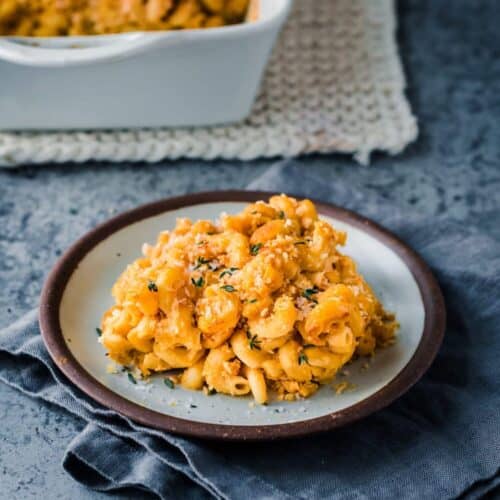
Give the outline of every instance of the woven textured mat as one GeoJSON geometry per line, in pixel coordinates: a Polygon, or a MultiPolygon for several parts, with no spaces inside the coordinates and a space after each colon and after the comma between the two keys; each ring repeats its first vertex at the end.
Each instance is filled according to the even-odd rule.
{"type": "Polygon", "coordinates": [[[395,155],[416,138],[418,131],[416,122],[404,93],[405,83],[395,38],[396,23],[393,0],[296,0],[293,12],[281,36],[268,67],[261,91],[250,117],[241,124],[195,129],[159,129],[73,132],[34,132],[0,133],[0,167],[54,162],[113,161],[141,161],[154,162],[164,159],[190,158],[209,159],[219,158],[247,160],[262,157],[287,157],[316,152],[339,152],[353,154],[360,163],[368,163],[371,151],[380,150],[395,155]]]}

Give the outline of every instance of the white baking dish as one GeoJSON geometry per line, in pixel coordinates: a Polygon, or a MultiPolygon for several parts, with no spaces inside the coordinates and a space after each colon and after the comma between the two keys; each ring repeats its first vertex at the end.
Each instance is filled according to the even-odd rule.
{"type": "Polygon", "coordinates": [[[79,37],[33,38],[0,37],[0,130],[21,130],[88,129],[196,126],[222,124],[241,120],[249,114],[267,62],[277,36],[288,14],[292,0],[261,0],[251,8],[256,17],[240,25],[208,29],[79,37]]]}

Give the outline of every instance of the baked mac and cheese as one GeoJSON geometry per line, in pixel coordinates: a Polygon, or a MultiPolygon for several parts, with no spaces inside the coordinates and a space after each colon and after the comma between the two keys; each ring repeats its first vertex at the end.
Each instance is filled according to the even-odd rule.
{"type": "Polygon", "coordinates": [[[217,27],[237,23],[244,21],[250,0],[0,0],[0,35],[33,36],[41,37],[45,36],[88,35],[108,34],[135,31],[143,31],[217,27]]]}
{"type": "Polygon", "coordinates": [[[313,202],[280,195],[251,204],[237,215],[222,214],[218,221],[178,219],[174,230],[160,233],[155,245],[143,245],[143,257],[129,265],[114,285],[112,293],[116,303],[103,315],[100,340],[113,360],[132,369],[138,369],[144,378],[155,372],[180,371],[179,382],[187,389],[214,391],[235,396],[251,394],[259,404],[267,402],[271,391],[280,399],[290,400],[310,396],[323,384],[330,382],[342,366],[357,356],[372,355],[376,348],[393,342],[397,325],[394,316],[385,310],[350,258],[337,250],[346,242],[346,235],[319,218],[313,202]]]}

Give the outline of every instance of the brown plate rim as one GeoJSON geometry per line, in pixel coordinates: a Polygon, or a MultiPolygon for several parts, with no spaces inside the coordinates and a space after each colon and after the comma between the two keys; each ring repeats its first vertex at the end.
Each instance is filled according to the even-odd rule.
{"type": "Polygon", "coordinates": [[[59,259],[45,281],[41,296],[39,318],[43,340],[54,362],[67,378],[86,394],[101,404],[140,424],[176,434],[200,438],[228,440],[268,440],[303,436],[336,428],[353,422],[385,407],[403,394],[421,378],[433,361],[443,340],[446,321],[446,309],[440,288],[430,269],[420,256],[395,235],[372,220],[344,208],[317,200],[313,200],[321,214],[331,216],[360,228],[393,250],[406,264],[416,280],[422,299],[425,313],[424,328],[421,340],[414,355],[403,369],[381,389],[367,398],[351,406],[324,416],[297,422],[256,426],[229,425],[198,422],[170,416],[145,408],[124,398],[106,387],[89,374],[72,355],[65,343],[59,319],[59,307],[65,287],[72,273],[86,254],[100,242],[122,228],[141,220],[184,207],[206,203],[225,202],[251,202],[273,196],[274,192],[229,190],[204,192],[169,198],[146,204],[120,214],[97,226],[75,242],[59,259]]]}

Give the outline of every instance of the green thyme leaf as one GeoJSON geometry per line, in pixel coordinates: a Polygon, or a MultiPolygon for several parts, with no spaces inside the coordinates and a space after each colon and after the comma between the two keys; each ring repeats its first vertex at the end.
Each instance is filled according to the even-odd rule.
{"type": "Polygon", "coordinates": [[[196,281],[194,278],[191,278],[191,281],[194,286],[199,288],[203,287],[204,283],[204,281],[203,277],[199,277],[196,281]]]}
{"type": "Polygon", "coordinates": [[[210,263],[210,260],[202,257],[198,257],[197,259],[197,263],[193,270],[195,270],[199,269],[202,265],[205,265],[210,263]]]}
{"type": "Polygon", "coordinates": [[[158,288],[155,282],[150,280],[149,279],[148,286],[148,290],[152,292],[158,292],[158,288]]]}
{"type": "Polygon", "coordinates": [[[170,389],[174,389],[175,387],[175,385],[173,381],[169,378],[165,378],[164,380],[164,384],[170,389]]]}
{"type": "Polygon", "coordinates": [[[232,276],[234,272],[239,270],[239,268],[233,267],[232,267],[223,271],[219,276],[219,278],[223,278],[226,275],[232,276]]]}
{"type": "Polygon", "coordinates": [[[254,256],[258,254],[261,247],[262,247],[262,243],[258,243],[250,246],[250,254],[254,256]]]}
{"type": "Polygon", "coordinates": [[[257,302],[259,300],[255,299],[250,299],[252,300],[248,300],[249,305],[250,304],[253,304],[257,302]]]}
{"type": "Polygon", "coordinates": [[[285,219],[285,214],[283,210],[280,210],[278,216],[279,214],[279,218],[281,219],[285,219]]]}
{"type": "Polygon", "coordinates": [[[220,287],[220,288],[228,292],[234,292],[237,290],[231,285],[224,285],[220,287]]]}
{"type": "Polygon", "coordinates": [[[97,327],[95,329],[98,336],[100,337],[102,334],[103,333],[101,328],[97,327]]]}
{"type": "Polygon", "coordinates": [[[302,296],[311,301],[317,304],[318,302],[314,297],[313,299],[313,295],[318,293],[320,291],[319,290],[315,285],[313,288],[309,288],[304,290],[302,294],[302,296]]]}
{"type": "Polygon", "coordinates": [[[128,372],[127,375],[129,381],[134,384],[137,384],[137,382],[135,378],[132,374],[133,373],[128,372]]]}
{"type": "Polygon", "coordinates": [[[307,355],[303,352],[301,352],[298,357],[298,364],[301,365],[307,363],[308,363],[308,359],[307,355]]]}
{"type": "Polygon", "coordinates": [[[258,341],[257,335],[254,335],[249,338],[249,346],[251,350],[259,350],[261,349],[260,345],[261,341],[259,339],[258,341]]]}

